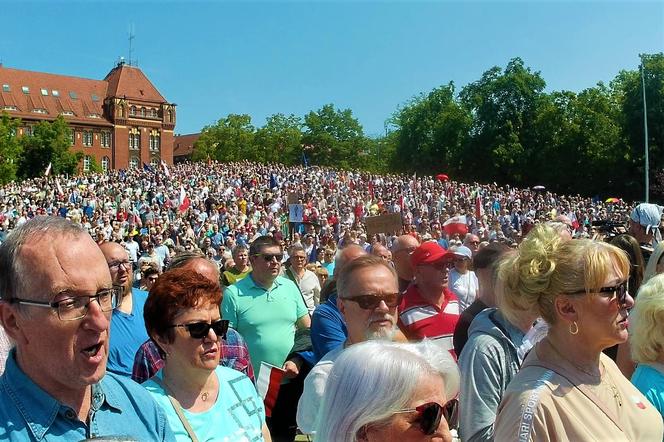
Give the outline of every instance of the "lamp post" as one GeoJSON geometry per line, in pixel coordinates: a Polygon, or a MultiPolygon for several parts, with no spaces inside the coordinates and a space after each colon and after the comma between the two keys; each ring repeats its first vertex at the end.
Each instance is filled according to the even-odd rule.
{"type": "Polygon", "coordinates": [[[644,73],[645,69],[644,65],[643,54],[639,54],[641,61],[640,69],[641,71],[642,86],[643,102],[644,124],[644,142],[645,156],[644,154],[645,162],[645,203],[649,202],[649,159],[648,136],[647,108],[646,100],[645,77],[644,73]]]}

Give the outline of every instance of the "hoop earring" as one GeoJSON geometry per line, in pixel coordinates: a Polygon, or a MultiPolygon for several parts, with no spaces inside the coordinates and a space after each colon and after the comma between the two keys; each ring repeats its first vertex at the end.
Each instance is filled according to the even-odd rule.
{"type": "Polygon", "coordinates": [[[577,335],[579,331],[579,329],[578,325],[576,321],[573,321],[572,324],[570,324],[569,330],[570,334],[575,335],[577,335]]]}

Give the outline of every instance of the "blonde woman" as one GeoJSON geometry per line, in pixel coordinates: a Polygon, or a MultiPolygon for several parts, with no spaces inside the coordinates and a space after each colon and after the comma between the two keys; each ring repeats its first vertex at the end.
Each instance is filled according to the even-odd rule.
{"type": "Polygon", "coordinates": [[[544,441],[661,441],[664,430],[661,416],[642,394],[623,376],[613,361],[601,352],[604,348],[627,341],[628,312],[634,301],[626,290],[630,267],[626,254],[615,246],[589,240],[563,240],[556,231],[544,224],[533,229],[519,247],[517,253],[502,263],[499,269],[499,279],[504,285],[498,304],[506,316],[515,320],[521,316],[531,314],[542,317],[550,326],[547,337],[535,346],[524,361],[521,369],[509,385],[499,406],[495,429],[495,440],[544,441]]]}
{"type": "Polygon", "coordinates": [[[645,395],[660,413],[664,416],[664,330],[663,326],[664,322],[664,275],[656,275],[641,287],[630,318],[630,347],[633,360],[639,364],[631,379],[633,384],[645,395]]]}

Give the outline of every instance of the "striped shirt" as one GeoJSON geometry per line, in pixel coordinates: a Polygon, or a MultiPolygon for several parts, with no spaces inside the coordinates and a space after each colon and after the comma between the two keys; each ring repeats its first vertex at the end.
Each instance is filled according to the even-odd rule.
{"type": "Polygon", "coordinates": [[[455,328],[460,316],[458,300],[454,294],[445,287],[444,291],[445,299],[440,307],[431,304],[420,295],[417,285],[413,284],[406,291],[399,306],[399,325],[409,339],[416,340],[427,338],[434,340],[449,352],[456,358],[453,345],[453,336],[455,328]]]}

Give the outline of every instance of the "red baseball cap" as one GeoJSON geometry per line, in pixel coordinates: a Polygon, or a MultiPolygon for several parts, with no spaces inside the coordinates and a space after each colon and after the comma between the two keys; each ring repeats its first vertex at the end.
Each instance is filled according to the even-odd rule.
{"type": "Polygon", "coordinates": [[[413,266],[427,265],[437,263],[441,261],[450,260],[450,261],[454,259],[454,253],[448,251],[444,248],[434,241],[426,241],[413,251],[411,255],[411,262],[413,266]]]}

